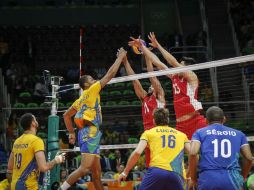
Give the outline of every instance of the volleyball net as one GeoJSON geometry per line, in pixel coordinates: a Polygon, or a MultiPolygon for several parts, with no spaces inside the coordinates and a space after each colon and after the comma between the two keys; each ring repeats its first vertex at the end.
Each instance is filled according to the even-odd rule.
{"type": "MultiPolygon", "coordinates": [[[[205,114],[206,109],[213,105],[220,106],[224,111],[227,117],[227,125],[251,134],[251,129],[254,125],[253,116],[253,90],[252,86],[253,78],[253,55],[239,57],[197,64],[184,67],[172,68],[162,71],[146,72],[133,75],[114,78],[110,82],[101,92],[101,101],[103,116],[103,124],[101,129],[106,133],[105,135],[105,139],[102,140],[102,144],[123,144],[127,143],[127,136],[130,138],[137,138],[143,131],[142,114],[142,103],[137,97],[131,80],[139,80],[144,90],[147,91],[151,84],[148,77],[157,77],[165,93],[165,98],[170,114],[170,125],[175,126],[175,115],[173,103],[173,90],[171,80],[165,75],[170,74],[175,74],[192,70],[196,73],[199,79],[199,84],[198,99],[202,104],[204,108],[202,114],[205,114]],[[106,136],[109,133],[113,133],[113,135],[106,136]],[[119,139],[117,134],[119,130],[119,139]]],[[[136,63],[130,64],[134,68],[136,63]]],[[[129,139],[130,142],[135,139],[129,139]]]]}
{"type": "MultiPolygon", "coordinates": [[[[254,76],[253,66],[254,55],[238,57],[196,64],[183,67],[171,68],[164,70],[150,72],[142,71],[133,75],[113,78],[101,91],[101,102],[103,121],[101,128],[103,133],[101,145],[110,145],[109,147],[117,145],[121,148],[120,144],[134,144],[138,142],[140,135],[143,131],[142,110],[142,103],[135,93],[132,81],[137,79],[146,93],[151,85],[149,77],[157,77],[165,93],[166,106],[170,112],[170,126],[175,127],[175,115],[173,101],[173,89],[171,79],[166,75],[171,74],[177,74],[181,72],[186,72],[192,70],[198,77],[199,81],[198,100],[203,104],[203,111],[200,113],[204,115],[207,108],[214,105],[221,107],[225,112],[227,119],[227,126],[243,131],[248,136],[252,136],[254,124],[254,115],[253,111],[254,103],[253,93],[254,85],[253,74],[254,76]]],[[[65,88],[69,88],[78,89],[78,84],[64,86],[63,90],[59,90],[59,97],[65,92],[65,88]]],[[[60,116],[73,102],[67,102],[58,110],[60,116]]],[[[60,137],[66,136],[65,127],[62,119],[60,123],[60,137]]],[[[133,63],[130,59],[131,66],[136,73],[138,63],[133,63]]],[[[123,64],[120,69],[125,74],[125,69],[123,64]]],[[[253,141],[252,137],[248,140],[253,141]]],[[[69,140],[65,137],[65,141],[69,140]]]]}
{"type": "MultiPolygon", "coordinates": [[[[227,119],[226,125],[233,128],[243,131],[248,137],[248,141],[252,144],[254,140],[254,111],[253,113],[254,105],[254,55],[251,55],[216,61],[201,63],[179,68],[171,68],[167,70],[150,72],[143,71],[134,75],[118,77],[111,80],[109,84],[104,87],[101,92],[101,103],[103,119],[101,130],[103,134],[100,149],[103,156],[108,149],[113,158],[118,150],[125,156],[128,157],[133,149],[136,148],[139,138],[143,131],[142,112],[142,103],[137,97],[132,82],[134,80],[138,80],[146,92],[151,85],[150,77],[157,77],[165,93],[166,105],[170,112],[170,126],[175,127],[175,115],[173,103],[173,90],[171,79],[166,75],[171,74],[177,74],[181,72],[186,72],[192,70],[198,76],[199,82],[198,100],[202,103],[203,107],[203,116],[208,107],[215,105],[221,107],[225,112],[227,119]]],[[[141,161],[136,165],[136,171],[143,171],[145,168],[144,161],[141,157],[141,161]]],[[[72,149],[62,149],[59,151],[74,152],[79,152],[79,148],[75,147],[72,149]]],[[[130,63],[135,71],[136,63],[130,63]]],[[[108,177],[107,172],[103,174],[103,179],[108,177]]],[[[72,163],[78,163],[75,158],[72,163]]],[[[133,176],[133,180],[138,179],[133,176]]],[[[119,68],[123,70],[124,68],[119,68]]],[[[77,166],[78,164],[73,164],[77,166]]]]}
{"type": "MultiPolygon", "coordinates": [[[[103,133],[102,142],[103,145],[128,144],[137,143],[140,135],[143,131],[142,112],[142,103],[137,97],[132,82],[134,79],[139,81],[146,92],[151,85],[149,77],[157,77],[165,93],[166,106],[170,112],[170,126],[175,127],[175,115],[173,103],[173,92],[172,81],[165,75],[170,74],[175,74],[192,70],[198,77],[199,81],[198,100],[203,104],[203,112],[200,114],[204,114],[208,107],[215,105],[220,106],[224,111],[227,117],[227,125],[245,132],[248,137],[253,135],[254,115],[253,111],[254,103],[254,81],[253,77],[254,73],[254,55],[238,57],[196,64],[183,67],[174,68],[170,68],[166,70],[149,72],[145,70],[141,71],[137,69],[141,67],[140,63],[132,62],[130,59],[131,66],[137,74],[113,78],[101,91],[101,102],[103,121],[101,128],[103,133]]],[[[58,91],[59,102],[58,103],[58,114],[60,117],[60,138],[63,137],[66,144],[68,140],[66,133],[66,129],[63,121],[62,114],[73,102],[78,96],[78,91],[68,91],[68,89],[78,89],[78,84],[63,85],[58,91]]],[[[44,116],[40,121],[40,125],[45,129],[47,126],[46,119],[50,112],[43,107],[42,110],[37,111],[40,118],[44,116]]],[[[16,108],[18,112],[23,113],[28,110],[34,112],[35,107],[28,107],[24,109],[16,108]]],[[[123,64],[119,71],[126,72],[123,64]]],[[[162,58],[162,62],[167,63],[162,58]]],[[[248,139],[253,141],[253,138],[248,139]]]]}

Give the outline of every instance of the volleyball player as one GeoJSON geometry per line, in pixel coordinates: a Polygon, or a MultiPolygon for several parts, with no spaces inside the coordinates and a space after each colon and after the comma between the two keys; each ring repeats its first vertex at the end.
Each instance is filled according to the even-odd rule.
{"type": "Polygon", "coordinates": [[[252,165],[252,156],[248,142],[246,136],[240,131],[224,126],[225,118],[223,110],[216,106],[212,106],[207,110],[206,114],[206,118],[210,124],[207,127],[197,130],[193,135],[191,143],[191,147],[189,161],[189,165],[190,175],[195,185],[197,182],[197,175],[196,177],[197,166],[199,170],[198,190],[239,190],[243,188],[244,179],[246,180],[252,165]],[[243,163],[242,170],[239,164],[239,160],[240,154],[242,155],[243,163]],[[200,151],[200,159],[198,165],[197,156],[200,151]]]}
{"type": "MultiPolygon", "coordinates": [[[[199,111],[203,109],[201,102],[197,101],[199,81],[197,76],[193,71],[188,71],[184,72],[178,74],[168,75],[172,82],[173,99],[174,107],[176,118],[176,129],[185,133],[190,140],[193,133],[198,129],[207,126],[206,120],[203,115],[201,115],[199,111]]],[[[150,45],[158,49],[166,60],[168,64],[174,67],[181,67],[190,64],[196,63],[194,59],[185,57],[183,57],[180,63],[167,51],[162,47],[156,39],[154,33],[150,33],[148,37],[151,41],[150,45]]],[[[152,61],[152,62],[158,69],[163,70],[168,68],[165,64],[160,61],[158,57],[154,54],[142,43],[140,39],[136,39],[132,38],[133,41],[129,42],[130,47],[134,45],[139,46],[143,52],[145,56],[149,57],[152,61]]]]}
{"type": "Polygon", "coordinates": [[[65,124],[69,132],[69,143],[74,144],[76,138],[72,124],[71,118],[75,115],[74,121],[79,129],[78,136],[78,141],[81,153],[81,163],[80,167],[70,174],[66,181],[61,185],[60,189],[65,190],[75,183],[79,178],[85,176],[88,172],[92,171],[92,177],[94,185],[97,190],[102,190],[103,188],[101,181],[101,170],[99,150],[99,144],[102,133],[99,130],[102,120],[101,114],[100,99],[100,92],[103,87],[115,76],[120,66],[122,61],[126,54],[126,51],[122,48],[121,48],[114,63],[103,78],[99,81],[94,80],[91,76],[87,75],[82,76],[79,80],[79,84],[83,91],[80,97],[73,104],[64,114],[64,118],[65,124]]]}
{"type": "Polygon", "coordinates": [[[22,115],[20,121],[20,126],[24,129],[24,133],[20,137],[15,140],[12,151],[9,158],[8,164],[7,177],[11,179],[11,190],[38,190],[39,188],[38,183],[38,179],[40,172],[45,172],[53,168],[57,164],[59,164],[63,162],[65,158],[64,154],[56,155],[54,159],[50,162],[46,162],[45,155],[44,150],[45,152],[44,144],[42,139],[36,136],[37,131],[39,126],[37,121],[34,115],[30,113],[25,113],[27,114],[22,115]]]}
{"type": "Polygon", "coordinates": [[[184,190],[185,183],[184,178],[185,178],[184,161],[184,149],[188,154],[190,146],[187,136],[183,133],[172,128],[168,126],[169,120],[169,111],[164,108],[159,108],[154,110],[153,116],[154,116],[155,127],[151,129],[144,132],[141,137],[138,145],[129,158],[126,166],[124,170],[119,177],[119,181],[125,180],[133,166],[135,165],[146,146],[149,146],[151,153],[151,161],[147,172],[142,182],[139,190],[184,190]]]}
{"type": "MultiPolygon", "coordinates": [[[[156,77],[152,77],[148,79],[150,79],[151,85],[147,91],[144,90],[139,80],[136,80],[132,81],[132,83],[134,87],[135,93],[142,103],[142,110],[143,126],[145,131],[150,129],[154,127],[153,116],[153,111],[157,108],[164,108],[165,106],[165,96],[164,91],[159,81],[156,77]]],[[[128,75],[131,75],[135,74],[128,61],[127,56],[123,59],[123,63],[125,67],[126,71],[128,75]]],[[[153,70],[153,66],[151,60],[146,57],[145,58],[148,72],[152,72],[153,70]]],[[[145,151],[146,161],[146,167],[148,167],[150,162],[150,151],[148,147],[147,147],[145,151]]]]}

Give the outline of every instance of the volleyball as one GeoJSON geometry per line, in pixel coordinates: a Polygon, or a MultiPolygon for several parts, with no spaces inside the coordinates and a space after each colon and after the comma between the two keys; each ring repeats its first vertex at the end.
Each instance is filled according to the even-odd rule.
{"type": "MultiPolygon", "coordinates": [[[[132,49],[135,54],[142,54],[142,52],[140,48],[134,45],[133,47],[132,45],[132,49]]],[[[146,42],[143,40],[141,40],[142,44],[146,46],[146,42]]]]}

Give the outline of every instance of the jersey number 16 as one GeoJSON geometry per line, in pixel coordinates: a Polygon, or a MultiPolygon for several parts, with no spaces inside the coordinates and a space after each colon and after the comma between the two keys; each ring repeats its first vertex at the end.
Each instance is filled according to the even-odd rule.
{"type": "Polygon", "coordinates": [[[162,141],[162,148],[165,148],[167,142],[167,147],[172,148],[174,148],[176,144],[175,139],[177,138],[173,135],[169,135],[167,139],[166,140],[166,136],[164,134],[162,137],[161,135],[162,141]],[[168,143],[167,141],[168,139],[168,143]]]}

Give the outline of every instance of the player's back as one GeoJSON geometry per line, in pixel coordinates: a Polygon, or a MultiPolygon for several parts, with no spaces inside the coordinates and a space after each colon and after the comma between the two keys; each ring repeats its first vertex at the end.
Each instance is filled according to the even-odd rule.
{"type": "Polygon", "coordinates": [[[188,142],[187,136],[183,133],[172,128],[167,126],[157,126],[153,128],[144,132],[141,138],[147,141],[150,149],[151,154],[151,158],[150,167],[156,167],[170,171],[173,171],[177,173],[182,176],[185,176],[184,165],[183,161],[184,151],[184,144],[188,142]]]}
{"type": "Polygon", "coordinates": [[[192,140],[200,141],[201,145],[201,151],[200,149],[201,157],[199,167],[201,171],[206,170],[241,170],[238,162],[240,154],[240,148],[248,143],[247,142],[245,135],[241,132],[237,130],[227,127],[221,124],[216,123],[208,126],[199,130],[193,135],[192,140]]]}
{"type": "Polygon", "coordinates": [[[153,118],[153,113],[154,109],[158,108],[158,105],[157,100],[155,96],[156,95],[152,95],[150,96],[145,96],[142,103],[142,115],[144,130],[148,130],[154,127],[153,118]]]}
{"type": "Polygon", "coordinates": [[[14,190],[24,189],[31,190],[37,190],[38,188],[38,181],[37,183],[39,172],[35,156],[35,153],[39,151],[44,151],[44,144],[42,140],[38,137],[32,134],[24,134],[18,138],[15,142],[13,146],[12,152],[14,156],[14,160],[13,171],[11,189],[14,190]]]}
{"type": "Polygon", "coordinates": [[[198,90],[198,85],[197,87],[193,87],[185,78],[181,77],[180,78],[177,74],[172,77],[172,88],[173,92],[174,106],[176,117],[177,118],[178,118],[184,115],[203,109],[202,106],[202,104],[197,100],[198,90]]]}

